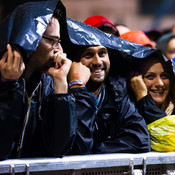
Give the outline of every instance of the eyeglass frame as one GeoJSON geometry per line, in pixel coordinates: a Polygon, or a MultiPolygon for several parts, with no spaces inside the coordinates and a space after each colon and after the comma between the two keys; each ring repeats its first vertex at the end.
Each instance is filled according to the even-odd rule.
{"type": "Polygon", "coordinates": [[[61,42],[61,39],[51,37],[51,36],[42,35],[42,37],[51,41],[52,41],[52,48],[55,49],[57,48],[58,44],[62,43],[61,42]],[[55,44],[54,41],[57,41],[55,44]],[[55,46],[54,47],[54,45],[55,45],[55,46]]]}

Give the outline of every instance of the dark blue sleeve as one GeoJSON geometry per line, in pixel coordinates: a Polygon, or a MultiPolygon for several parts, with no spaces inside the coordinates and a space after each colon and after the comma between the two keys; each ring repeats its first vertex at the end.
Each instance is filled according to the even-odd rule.
{"type": "Polygon", "coordinates": [[[137,102],[136,105],[140,114],[143,116],[147,124],[149,124],[155,121],[156,120],[157,120],[166,116],[167,116],[166,113],[156,106],[156,104],[154,100],[152,99],[151,95],[148,95],[144,97],[137,102]]]}
{"type": "Polygon", "coordinates": [[[66,93],[68,94],[51,94],[46,100],[46,101],[42,107],[42,134],[44,146],[46,148],[47,154],[45,151],[45,155],[53,157],[61,157],[71,150],[73,141],[75,137],[75,133],[77,128],[77,120],[75,112],[76,112],[75,108],[76,106],[75,99],[73,95],[66,93]]]}
{"type": "Polygon", "coordinates": [[[94,96],[93,94],[88,92],[86,88],[74,88],[76,89],[72,89],[71,93],[75,96],[76,102],[76,114],[78,123],[78,127],[76,131],[76,136],[73,145],[72,150],[68,153],[71,154],[77,155],[86,154],[90,154],[94,143],[94,139],[93,137],[95,126],[96,109],[94,105],[94,96]]]}
{"type": "Polygon", "coordinates": [[[23,93],[22,86],[18,83],[14,81],[9,81],[11,82],[0,82],[0,159],[6,159],[10,157],[11,155],[12,148],[15,143],[16,140],[15,140],[18,135],[23,123],[24,112],[23,93]]]}

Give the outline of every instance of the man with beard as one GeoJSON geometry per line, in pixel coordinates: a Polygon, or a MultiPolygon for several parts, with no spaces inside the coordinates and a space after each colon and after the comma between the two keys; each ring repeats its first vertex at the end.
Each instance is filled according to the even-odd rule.
{"type": "Polygon", "coordinates": [[[76,130],[76,136],[72,145],[72,149],[68,154],[85,154],[108,153],[138,153],[150,151],[150,143],[149,136],[146,124],[142,116],[139,115],[134,105],[129,101],[125,78],[117,77],[111,77],[110,72],[110,62],[108,50],[106,47],[99,45],[97,46],[83,46],[78,52],[78,58],[79,62],[73,62],[69,74],[69,93],[76,98],[76,114],[78,126],[76,130]]]}

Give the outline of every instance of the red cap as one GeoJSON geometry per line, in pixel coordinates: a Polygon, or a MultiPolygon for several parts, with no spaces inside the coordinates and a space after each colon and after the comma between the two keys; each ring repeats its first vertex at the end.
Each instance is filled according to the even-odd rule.
{"type": "Polygon", "coordinates": [[[130,31],[125,33],[121,35],[120,34],[120,38],[133,42],[146,46],[146,45],[150,45],[153,49],[154,47],[154,46],[151,41],[146,35],[144,32],[137,30],[139,31],[130,31]]]}
{"type": "Polygon", "coordinates": [[[107,18],[103,16],[90,16],[92,17],[88,17],[84,22],[84,23],[92,26],[96,28],[97,28],[103,25],[103,24],[107,24],[115,28],[116,28],[116,27],[112,21],[111,21],[107,18]]]}

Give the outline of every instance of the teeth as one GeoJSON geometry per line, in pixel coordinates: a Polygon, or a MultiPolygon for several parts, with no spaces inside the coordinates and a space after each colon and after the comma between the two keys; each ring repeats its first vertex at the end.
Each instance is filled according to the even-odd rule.
{"type": "Polygon", "coordinates": [[[102,71],[101,69],[97,69],[99,70],[95,70],[94,73],[98,73],[102,71]]]}

